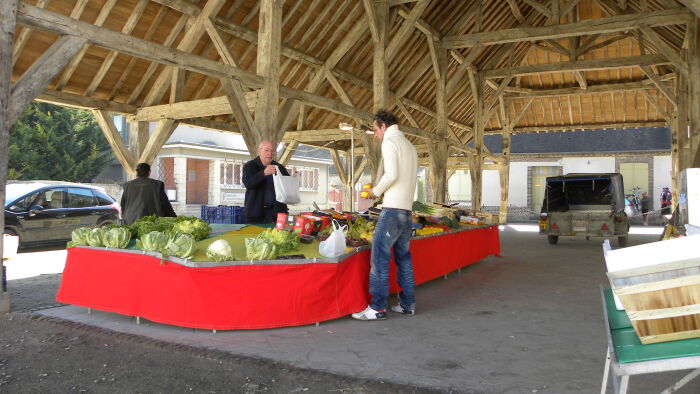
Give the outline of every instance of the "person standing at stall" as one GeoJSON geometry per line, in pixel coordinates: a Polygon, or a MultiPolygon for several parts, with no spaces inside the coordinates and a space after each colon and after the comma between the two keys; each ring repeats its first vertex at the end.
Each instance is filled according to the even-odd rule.
{"type": "Polygon", "coordinates": [[[151,170],[149,163],[139,163],[136,167],[136,178],[123,184],[123,193],[121,198],[122,220],[124,224],[130,225],[142,217],[146,216],[169,217],[177,217],[175,213],[165,191],[164,182],[149,178],[151,170]]]}
{"type": "Polygon", "coordinates": [[[397,279],[402,290],[399,294],[399,304],[392,307],[393,311],[410,315],[415,314],[414,275],[409,245],[412,227],[412,205],[417,183],[417,154],[413,145],[398,128],[396,115],[382,109],[376,114],[373,122],[374,136],[381,141],[381,150],[384,172],[377,184],[368,193],[370,198],[377,198],[383,195],[383,207],[375,228],[370,263],[369,288],[371,295],[371,303],[362,311],[352,314],[353,318],[360,320],[380,320],[386,318],[386,310],[389,291],[389,263],[393,249],[395,262],[397,266],[397,279]]]}
{"type": "Polygon", "coordinates": [[[257,224],[261,224],[274,223],[278,213],[288,213],[287,205],[276,201],[276,196],[273,178],[273,174],[276,174],[278,168],[282,175],[289,176],[288,172],[284,166],[274,160],[276,152],[273,143],[268,140],[263,140],[259,145],[256,158],[245,163],[243,170],[242,181],[246,189],[244,203],[244,214],[246,218],[246,223],[257,224]]]}

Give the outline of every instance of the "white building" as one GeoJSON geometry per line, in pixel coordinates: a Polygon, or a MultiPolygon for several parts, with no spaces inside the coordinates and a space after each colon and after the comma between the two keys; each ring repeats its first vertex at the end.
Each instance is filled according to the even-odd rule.
{"type": "MultiPolygon", "coordinates": [[[[190,215],[200,217],[201,205],[232,205],[243,206],[245,191],[242,181],[242,166],[251,158],[241,135],[179,125],[153,162],[151,177],[162,180],[176,212],[181,215],[190,215]]],[[[286,167],[291,172],[295,171],[300,173],[300,193],[302,200],[300,204],[289,206],[290,212],[299,212],[313,209],[314,202],[321,208],[327,208],[329,187],[328,170],[333,161],[311,153],[316,149],[301,145],[286,167]]],[[[119,165],[100,174],[102,178],[110,177],[115,181],[126,180],[123,171],[119,165]]],[[[120,131],[127,129],[119,117],[115,117],[115,121],[120,131]]],[[[281,154],[282,143],[278,148],[278,158],[281,154]]]]}

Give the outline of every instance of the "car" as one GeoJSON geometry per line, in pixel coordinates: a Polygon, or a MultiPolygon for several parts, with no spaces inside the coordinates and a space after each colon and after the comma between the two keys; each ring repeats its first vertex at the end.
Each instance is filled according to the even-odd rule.
{"type": "Polygon", "coordinates": [[[4,210],[5,225],[3,233],[19,237],[19,246],[23,247],[65,243],[70,240],[72,231],[77,228],[103,226],[119,223],[121,214],[119,204],[101,188],[77,184],[15,183],[6,184],[6,194],[4,210]]]}

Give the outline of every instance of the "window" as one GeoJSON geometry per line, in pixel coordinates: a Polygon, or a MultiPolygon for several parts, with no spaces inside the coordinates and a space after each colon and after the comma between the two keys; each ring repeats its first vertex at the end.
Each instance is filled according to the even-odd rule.
{"type": "Polygon", "coordinates": [[[94,193],[100,206],[108,206],[115,202],[114,201],[110,196],[98,190],[93,190],[94,193]]]}
{"type": "Polygon", "coordinates": [[[79,208],[90,207],[98,205],[97,202],[90,189],[76,188],[69,188],[68,191],[69,200],[68,207],[71,208],[79,208]]]}
{"type": "Polygon", "coordinates": [[[220,183],[222,187],[233,188],[243,188],[242,179],[242,169],[244,164],[241,160],[236,162],[225,162],[220,165],[220,183]]]}
{"type": "Polygon", "coordinates": [[[293,175],[296,173],[299,178],[300,188],[301,191],[318,191],[319,183],[319,170],[316,168],[310,167],[292,166],[288,166],[287,169],[290,174],[293,175]]]}
{"type": "Polygon", "coordinates": [[[59,209],[64,207],[64,189],[48,189],[40,192],[39,197],[36,204],[41,206],[45,209],[59,209]]]}
{"type": "Polygon", "coordinates": [[[30,208],[32,204],[38,197],[39,193],[32,193],[18,200],[13,204],[8,207],[8,211],[16,213],[27,212],[30,208]]]}

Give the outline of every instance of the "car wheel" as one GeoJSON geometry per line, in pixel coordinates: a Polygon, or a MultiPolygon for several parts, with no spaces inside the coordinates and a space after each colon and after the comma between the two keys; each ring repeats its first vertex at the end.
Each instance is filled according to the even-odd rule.
{"type": "Polygon", "coordinates": [[[557,244],[559,236],[550,235],[547,237],[549,244],[553,245],[557,244]]]}
{"type": "Polygon", "coordinates": [[[14,230],[8,229],[4,229],[4,232],[2,233],[13,236],[17,236],[19,237],[18,244],[18,249],[22,247],[22,239],[14,230]]]}
{"type": "Polygon", "coordinates": [[[618,245],[619,247],[623,247],[627,246],[628,240],[628,236],[626,235],[624,236],[618,236],[618,245]]]}

